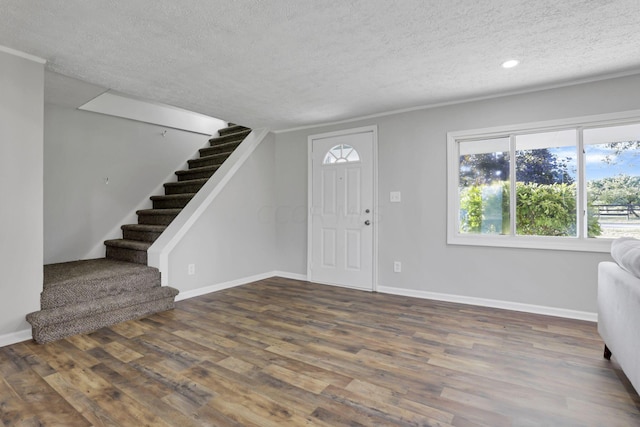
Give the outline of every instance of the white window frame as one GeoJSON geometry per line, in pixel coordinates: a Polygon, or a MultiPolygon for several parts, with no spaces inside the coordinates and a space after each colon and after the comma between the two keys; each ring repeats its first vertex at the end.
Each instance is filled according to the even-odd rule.
{"type": "MultiPolygon", "coordinates": [[[[594,115],[548,121],[509,125],[487,128],[447,132],[447,244],[462,245],[578,251],[599,252],[609,252],[612,239],[606,238],[587,238],[585,221],[586,215],[586,179],[584,171],[584,153],[582,135],[583,129],[636,123],[640,123],[640,109],[618,113],[594,115]],[[510,235],[464,234],[459,232],[459,142],[490,139],[501,137],[514,137],[514,135],[556,131],[567,129],[577,129],[577,164],[578,172],[576,180],[577,186],[577,219],[578,237],[529,236],[515,235],[514,225],[515,200],[511,201],[512,225],[510,235]]],[[[511,198],[515,199],[515,192],[511,191],[511,198]]],[[[515,158],[512,152],[511,161],[515,158]]]]}

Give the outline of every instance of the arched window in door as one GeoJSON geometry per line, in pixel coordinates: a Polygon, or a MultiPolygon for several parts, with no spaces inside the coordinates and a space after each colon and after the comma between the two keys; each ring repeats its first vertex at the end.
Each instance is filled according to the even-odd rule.
{"type": "Polygon", "coordinates": [[[349,145],[345,144],[340,144],[333,147],[329,150],[325,156],[323,161],[323,165],[328,165],[337,163],[358,162],[360,161],[360,157],[358,153],[355,148],[349,145]]]}

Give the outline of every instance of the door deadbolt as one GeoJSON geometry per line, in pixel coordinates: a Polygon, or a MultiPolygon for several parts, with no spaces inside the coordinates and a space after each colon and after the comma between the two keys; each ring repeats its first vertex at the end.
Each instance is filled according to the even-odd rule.
{"type": "Polygon", "coordinates": [[[364,224],[368,226],[371,224],[370,220],[365,220],[364,224]]]}

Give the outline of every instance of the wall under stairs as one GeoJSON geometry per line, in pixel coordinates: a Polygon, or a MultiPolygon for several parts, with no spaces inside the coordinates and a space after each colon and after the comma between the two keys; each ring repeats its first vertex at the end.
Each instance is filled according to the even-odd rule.
{"type": "MultiPolygon", "coordinates": [[[[163,283],[177,288],[181,292],[178,299],[212,291],[220,284],[271,273],[275,270],[277,251],[275,228],[277,213],[283,209],[275,204],[275,135],[267,134],[212,200],[206,206],[203,211],[193,216],[194,220],[169,250],[166,265],[162,266],[163,283]],[[189,274],[189,264],[194,264],[196,274],[189,274]]],[[[165,245],[171,234],[164,234],[149,250],[149,265],[161,268],[156,245],[165,245]]],[[[207,191],[217,184],[215,175],[195,198],[208,198],[207,191]]],[[[173,232],[172,228],[186,226],[177,220],[167,228],[167,233],[173,232]]],[[[256,130],[256,134],[266,134],[256,130]]]]}

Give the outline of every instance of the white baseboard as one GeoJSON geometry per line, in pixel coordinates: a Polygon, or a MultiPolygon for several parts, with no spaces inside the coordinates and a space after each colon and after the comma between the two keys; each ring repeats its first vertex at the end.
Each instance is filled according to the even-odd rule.
{"type": "Polygon", "coordinates": [[[23,341],[27,341],[32,339],[32,333],[31,329],[15,332],[3,335],[0,335],[0,347],[2,347],[18,343],[23,341]]]}
{"type": "Polygon", "coordinates": [[[383,293],[406,296],[424,299],[428,299],[487,307],[503,309],[565,318],[597,322],[597,313],[587,312],[521,303],[464,296],[423,291],[383,286],[378,286],[377,291],[383,293]]]}
{"type": "Polygon", "coordinates": [[[304,281],[308,280],[306,274],[302,274],[286,272],[282,271],[273,271],[273,276],[281,277],[289,279],[304,281]]]}
{"type": "Polygon", "coordinates": [[[187,291],[181,291],[174,300],[179,301],[192,298],[210,293],[243,285],[253,282],[277,276],[280,277],[298,280],[306,280],[306,275],[302,275],[298,274],[279,271],[273,271],[251,276],[217,284],[205,287],[187,291]]]}
{"type": "Polygon", "coordinates": [[[273,272],[268,272],[234,280],[212,285],[188,291],[181,291],[174,300],[179,301],[192,298],[210,293],[243,285],[249,283],[269,278],[274,276],[273,272]]]}

